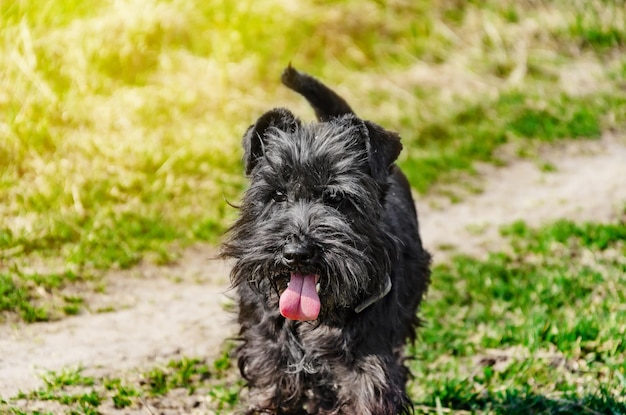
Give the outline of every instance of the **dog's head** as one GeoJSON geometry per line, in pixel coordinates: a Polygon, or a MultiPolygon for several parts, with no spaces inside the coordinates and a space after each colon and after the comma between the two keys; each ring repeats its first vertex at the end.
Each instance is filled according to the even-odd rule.
{"type": "Polygon", "coordinates": [[[382,221],[388,177],[401,148],[399,137],[370,122],[362,120],[351,114],[340,116],[321,123],[303,124],[287,109],[276,109],[266,113],[248,129],[243,139],[245,170],[251,184],[243,198],[240,215],[223,246],[223,255],[237,258],[231,276],[232,285],[248,284],[261,294],[270,307],[275,307],[287,318],[297,320],[337,320],[346,315],[388,288],[390,265],[397,253],[396,242],[382,221]]]}

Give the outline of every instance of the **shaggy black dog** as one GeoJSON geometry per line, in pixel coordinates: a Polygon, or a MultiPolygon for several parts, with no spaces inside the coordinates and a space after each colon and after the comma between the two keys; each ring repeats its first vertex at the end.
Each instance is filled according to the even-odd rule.
{"type": "Polygon", "coordinates": [[[421,245],[416,211],[407,179],[394,163],[402,148],[399,136],[371,122],[359,119],[344,100],[317,80],[289,66],[283,73],[282,82],[305,97],[314,108],[319,122],[304,125],[287,109],[274,109],[263,115],[244,135],[245,171],[251,183],[243,198],[240,215],[223,246],[222,255],[236,259],[230,281],[238,289],[240,336],[241,343],[236,352],[239,368],[249,387],[247,414],[347,414],[354,415],[411,413],[412,405],[406,391],[408,371],[404,364],[404,345],[415,338],[415,331],[419,324],[417,309],[428,286],[430,254],[421,245]]]}

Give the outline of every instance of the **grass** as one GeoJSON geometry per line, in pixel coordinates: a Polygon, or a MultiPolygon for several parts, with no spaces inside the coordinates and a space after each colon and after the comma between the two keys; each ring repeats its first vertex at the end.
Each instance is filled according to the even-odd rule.
{"type": "MultiPolygon", "coordinates": [[[[566,139],[596,139],[609,130],[623,133],[626,119],[626,11],[621,0],[586,0],[447,2],[430,0],[381,2],[348,0],[332,2],[132,0],[92,4],[76,0],[24,1],[0,1],[0,229],[0,318],[30,322],[51,320],[78,313],[86,306],[83,293],[104,281],[106,270],[132,267],[144,259],[161,265],[172,261],[183,248],[200,240],[216,244],[237,213],[224,200],[236,202],[246,182],[242,176],[240,138],[248,124],[273,106],[288,106],[308,120],[313,113],[302,100],[279,85],[279,73],[289,61],[334,86],[362,116],[402,133],[404,149],[399,162],[416,190],[425,194],[435,185],[473,171],[475,161],[505,164],[498,150],[505,144],[524,157],[534,145],[566,139]]],[[[625,413],[624,314],[624,224],[579,224],[563,221],[538,230],[518,222],[502,230],[511,243],[510,251],[495,252],[485,261],[462,256],[434,269],[434,286],[422,312],[428,323],[414,349],[412,396],[419,411],[437,413],[625,413]]],[[[21,397],[27,401],[53,400],[66,413],[97,413],[107,405],[119,409],[157,402],[164,397],[189,403],[177,393],[206,400],[207,411],[227,413],[237,404],[240,387],[227,356],[213,362],[188,357],[127,378],[84,377],[81,371],[51,374],[45,388],[21,397]]],[[[14,414],[28,413],[11,401],[3,404],[14,414]]]]}
{"type": "Polygon", "coordinates": [[[145,258],[158,263],[169,263],[180,249],[197,241],[217,242],[237,213],[224,200],[236,201],[245,185],[240,162],[240,138],[248,124],[271,106],[289,106],[309,120],[312,112],[302,100],[279,85],[279,73],[289,61],[334,85],[362,115],[402,133],[405,149],[400,161],[416,190],[425,192],[457,171],[471,172],[474,160],[504,163],[494,154],[505,142],[524,149],[536,141],[599,137],[604,130],[624,127],[626,96],[622,91],[624,68],[624,11],[619,1],[592,2],[556,0],[537,5],[514,2],[377,2],[287,3],[275,0],[256,2],[131,0],[89,7],[77,0],[51,0],[42,5],[14,0],[0,4],[0,90],[0,165],[5,166],[0,173],[0,259],[5,274],[19,286],[27,263],[48,258],[63,260],[69,269],[88,273],[115,268],[129,268],[145,258]]]}
{"type": "Polygon", "coordinates": [[[422,192],[428,191],[432,184],[445,179],[446,175],[453,171],[472,171],[473,162],[480,161],[504,163],[493,155],[497,148],[506,143],[511,143],[519,147],[532,146],[534,142],[550,142],[564,138],[589,139],[599,138],[604,127],[602,120],[604,114],[609,113],[619,98],[605,96],[597,97],[591,102],[588,97],[582,98],[575,98],[564,95],[551,98],[549,102],[545,102],[545,98],[534,98],[518,91],[512,91],[500,95],[496,101],[469,105],[459,112],[449,114],[448,118],[425,124],[414,129],[418,134],[405,140],[409,146],[406,158],[401,164],[408,176],[413,187],[422,192]]]}
{"type": "MultiPolygon", "coordinates": [[[[626,414],[626,307],[626,294],[622,288],[626,282],[626,222],[625,217],[613,223],[578,223],[562,220],[541,228],[532,228],[522,222],[515,222],[501,230],[509,244],[503,252],[493,252],[484,260],[459,255],[434,268],[431,289],[421,311],[425,324],[419,331],[419,340],[408,349],[414,379],[410,384],[410,391],[417,413],[548,414],[626,414]]],[[[220,357],[212,362],[196,358],[181,358],[145,371],[116,378],[100,378],[84,375],[81,368],[48,374],[43,389],[4,402],[15,414],[27,402],[53,400],[66,409],[92,411],[113,406],[119,410],[147,405],[181,405],[185,408],[196,406],[207,413],[231,413],[237,408],[243,388],[236,367],[229,357],[228,344],[220,357]]]]}
{"type": "Polygon", "coordinates": [[[15,414],[34,414],[40,412],[27,412],[20,409],[26,405],[44,401],[55,404],[58,412],[74,414],[100,414],[102,410],[113,411],[138,410],[143,408],[146,412],[164,408],[179,411],[198,407],[204,399],[209,403],[207,410],[213,411],[232,410],[239,400],[239,394],[242,384],[234,374],[229,355],[230,346],[226,345],[222,357],[213,362],[209,363],[202,359],[184,357],[153,368],[145,372],[130,372],[121,377],[102,377],[86,376],[82,367],[48,373],[43,379],[45,384],[43,388],[27,393],[22,392],[8,401],[0,402],[0,410],[15,414]]]}
{"type": "Polygon", "coordinates": [[[82,275],[78,275],[70,271],[66,271],[59,273],[24,273],[16,268],[0,273],[0,312],[12,312],[27,322],[32,322],[53,320],[63,316],[76,314],[82,309],[83,299],[81,295],[72,293],[78,291],[78,287],[85,287],[93,281],[93,277],[82,275]],[[50,301],[49,297],[53,297],[50,301]]]}
{"type": "Polygon", "coordinates": [[[449,409],[500,414],[550,413],[568,414],[591,413],[626,413],[626,362],[623,357],[626,350],[626,310],[623,306],[626,298],[622,288],[626,274],[626,247],[625,242],[626,222],[578,224],[563,220],[541,229],[532,229],[520,221],[502,230],[510,238],[511,252],[494,252],[485,260],[459,256],[449,263],[435,268],[432,289],[422,312],[427,323],[412,353],[417,358],[412,366],[417,378],[413,385],[414,396],[420,405],[435,408],[438,404],[449,409]]]}

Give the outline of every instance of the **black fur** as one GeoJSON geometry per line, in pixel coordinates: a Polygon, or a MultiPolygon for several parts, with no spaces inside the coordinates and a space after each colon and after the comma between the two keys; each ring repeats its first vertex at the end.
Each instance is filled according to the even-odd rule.
{"type": "Polygon", "coordinates": [[[303,95],[313,106],[320,122],[305,125],[286,109],[270,110],[248,129],[243,140],[246,173],[251,181],[243,199],[240,215],[223,246],[222,255],[236,259],[230,281],[238,290],[241,344],[236,351],[239,368],[249,387],[247,414],[404,414],[412,412],[411,402],[406,392],[407,371],[403,350],[406,343],[414,340],[419,321],[416,312],[428,285],[430,256],[421,244],[415,207],[407,180],[394,163],[401,149],[399,136],[371,122],[359,119],[344,100],[317,80],[289,66],[282,75],[283,83],[303,95]],[[290,272],[295,271],[319,274],[321,311],[316,321],[296,321],[284,318],[279,311],[279,294],[285,290],[290,272]],[[378,300],[390,279],[392,284],[390,292],[378,300]],[[378,299],[360,312],[359,306],[378,299]]]}

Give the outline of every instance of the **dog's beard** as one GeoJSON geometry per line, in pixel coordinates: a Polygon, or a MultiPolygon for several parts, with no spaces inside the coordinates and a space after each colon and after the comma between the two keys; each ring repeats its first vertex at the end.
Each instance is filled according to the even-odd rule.
{"type": "Polygon", "coordinates": [[[275,307],[287,318],[294,320],[341,320],[348,311],[352,310],[365,299],[383,290],[388,282],[391,263],[396,254],[396,243],[394,238],[378,226],[376,221],[364,221],[350,224],[326,210],[322,216],[317,214],[306,240],[316,253],[314,260],[304,268],[290,268],[285,265],[281,255],[284,242],[291,237],[287,216],[268,221],[258,217],[253,221],[245,223],[246,214],[235,226],[230,240],[224,244],[223,254],[237,259],[231,273],[233,286],[247,284],[264,297],[270,306],[275,307]]]}

